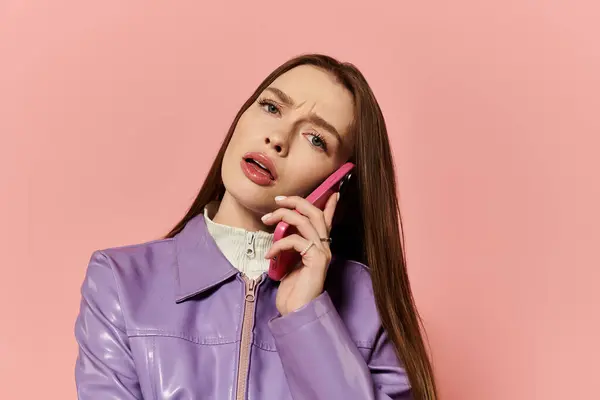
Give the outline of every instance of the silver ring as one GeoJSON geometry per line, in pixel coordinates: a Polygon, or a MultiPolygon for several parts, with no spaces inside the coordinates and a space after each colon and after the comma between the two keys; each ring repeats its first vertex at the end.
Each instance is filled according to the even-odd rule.
{"type": "Polygon", "coordinates": [[[311,241],[307,247],[301,252],[300,253],[301,256],[304,256],[309,249],[313,246],[314,246],[315,243],[311,241]]]}
{"type": "Polygon", "coordinates": [[[320,241],[323,242],[327,242],[331,244],[332,242],[332,238],[330,237],[326,238],[320,238],[320,241]]]}

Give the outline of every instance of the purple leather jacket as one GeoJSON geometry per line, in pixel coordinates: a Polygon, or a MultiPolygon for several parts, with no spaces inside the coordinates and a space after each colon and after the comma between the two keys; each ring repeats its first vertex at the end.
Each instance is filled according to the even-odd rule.
{"type": "Polygon", "coordinates": [[[223,256],[207,230],[203,216],[199,215],[189,222],[175,238],[95,252],[91,258],[83,285],[81,307],[75,326],[75,333],[79,348],[75,371],[78,399],[278,399],[328,399],[411,399],[409,380],[381,324],[375,305],[369,271],[357,262],[332,260],[324,293],[301,309],[282,317],[274,306],[277,284],[264,274],[258,283],[245,278],[223,256]]]}

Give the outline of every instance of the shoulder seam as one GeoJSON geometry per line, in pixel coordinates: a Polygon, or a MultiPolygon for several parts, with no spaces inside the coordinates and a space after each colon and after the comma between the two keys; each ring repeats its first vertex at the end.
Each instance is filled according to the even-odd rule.
{"type": "Polygon", "coordinates": [[[120,286],[115,272],[114,261],[110,256],[106,254],[104,250],[95,251],[107,260],[107,262],[112,274],[115,286],[117,297],[119,303],[124,326],[125,326],[125,330],[124,334],[127,334],[128,326],[128,322],[124,310],[122,306],[122,294],[121,296],[122,291],[120,286]]]}
{"type": "Polygon", "coordinates": [[[165,238],[161,239],[157,239],[145,242],[126,245],[116,246],[106,248],[97,251],[105,252],[122,249],[127,249],[140,247],[154,244],[164,242],[166,243],[171,242],[175,239],[173,238],[165,238]]]}

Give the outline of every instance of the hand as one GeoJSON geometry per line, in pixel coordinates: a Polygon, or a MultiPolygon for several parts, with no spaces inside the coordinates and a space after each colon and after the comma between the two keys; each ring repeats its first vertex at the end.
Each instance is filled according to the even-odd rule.
{"type": "Polygon", "coordinates": [[[314,245],[302,256],[302,265],[294,269],[281,281],[276,298],[276,306],[281,315],[285,315],[302,307],[317,297],[323,292],[325,279],[328,267],[332,257],[328,242],[323,242],[320,238],[329,238],[333,217],[339,196],[335,192],[328,200],[323,212],[318,208],[305,199],[297,196],[286,197],[278,196],[276,200],[277,204],[282,207],[273,212],[262,217],[263,223],[271,225],[284,221],[297,229],[298,233],[290,235],[274,243],[265,256],[268,259],[275,257],[281,252],[291,250],[301,253],[312,241],[314,245]]]}

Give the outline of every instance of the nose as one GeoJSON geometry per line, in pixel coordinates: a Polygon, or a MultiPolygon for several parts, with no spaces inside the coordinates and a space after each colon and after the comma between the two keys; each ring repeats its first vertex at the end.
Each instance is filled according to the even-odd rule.
{"type": "Polygon", "coordinates": [[[284,157],[288,154],[289,148],[289,135],[272,133],[274,134],[266,136],[264,140],[266,144],[274,150],[279,156],[284,157]]]}

